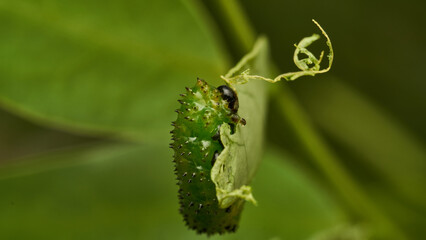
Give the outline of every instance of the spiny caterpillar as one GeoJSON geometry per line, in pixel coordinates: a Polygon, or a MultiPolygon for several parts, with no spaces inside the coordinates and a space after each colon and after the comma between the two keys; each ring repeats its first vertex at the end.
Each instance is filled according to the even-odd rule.
{"type": "Polygon", "coordinates": [[[186,93],[181,95],[182,99],[178,100],[182,106],[176,110],[178,117],[172,124],[175,129],[171,131],[173,141],[170,145],[174,150],[175,174],[176,172],[179,187],[178,196],[180,204],[179,212],[183,215],[185,223],[188,227],[195,230],[199,233],[205,233],[209,235],[217,233],[232,232],[236,230],[244,202],[243,200],[237,201],[228,208],[219,208],[215,186],[211,179],[211,169],[224,147],[220,139],[220,126],[228,123],[234,132],[237,124],[246,125],[245,120],[237,115],[239,105],[236,93],[229,87],[225,85],[214,88],[202,79],[198,79],[194,88],[186,88],[186,93]]]}

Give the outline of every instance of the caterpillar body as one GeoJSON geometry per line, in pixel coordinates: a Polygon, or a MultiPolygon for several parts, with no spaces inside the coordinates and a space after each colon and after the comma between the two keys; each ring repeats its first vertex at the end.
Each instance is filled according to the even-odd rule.
{"type": "Polygon", "coordinates": [[[171,124],[175,128],[171,131],[173,143],[169,144],[174,151],[175,172],[177,176],[177,183],[179,187],[178,195],[180,206],[179,212],[183,215],[186,225],[200,233],[205,233],[209,235],[217,233],[234,232],[237,228],[244,201],[240,199],[226,209],[220,208],[216,195],[215,185],[211,179],[211,171],[216,159],[224,148],[220,138],[220,125],[229,124],[233,132],[237,124],[245,125],[245,120],[239,117],[237,113],[239,104],[237,94],[229,87],[225,85],[216,88],[211,86],[202,79],[197,79],[196,85],[192,88],[186,88],[186,93],[181,94],[182,99],[178,100],[182,106],[176,110],[178,114],[177,120],[171,124]]]}

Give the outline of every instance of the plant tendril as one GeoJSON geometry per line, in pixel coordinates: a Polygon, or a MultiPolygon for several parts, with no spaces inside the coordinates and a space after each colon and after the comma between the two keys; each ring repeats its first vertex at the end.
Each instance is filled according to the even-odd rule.
{"type": "Polygon", "coordinates": [[[241,71],[248,61],[254,59],[266,43],[266,39],[263,37],[259,38],[252,51],[242,58],[240,62],[225,75],[220,77],[231,86],[235,84],[243,84],[253,79],[263,80],[271,83],[275,83],[282,80],[291,81],[303,76],[314,76],[317,74],[328,72],[332,65],[334,54],[330,38],[316,20],[312,20],[322,32],[326,39],[326,43],[329,49],[329,54],[327,55],[328,61],[328,67],[322,70],[320,65],[323,59],[324,51],[322,51],[318,59],[315,55],[308,50],[307,47],[320,38],[320,35],[314,33],[312,36],[303,38],[295,47],[296,47],[293,58],[295,65],[301,70],[296,72],[290,72],[279,75],[273,79],[257,75],[250,75],[250,70],[248,69],[241,71]],[[306,57],[299,59],[300,54],[306,55],[306,57]]]}

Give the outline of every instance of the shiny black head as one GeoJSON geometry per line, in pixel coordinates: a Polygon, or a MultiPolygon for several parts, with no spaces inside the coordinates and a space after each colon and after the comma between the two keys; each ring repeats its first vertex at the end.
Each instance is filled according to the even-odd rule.
{"type": "Polygon", "coordinates": [[[236,93],[229,87],[225,85],[222,85],[217,88],[221,93],[224,100],[228,102],[228,107],[231,111],[233,113],[237,113],[239,106],[238,98],[236,93]]]}

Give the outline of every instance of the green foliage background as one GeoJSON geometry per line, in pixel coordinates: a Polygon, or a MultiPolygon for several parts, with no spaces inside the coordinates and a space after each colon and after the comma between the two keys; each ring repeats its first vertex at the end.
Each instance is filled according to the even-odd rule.
{"type": "MultiPolygon", "coordinates": [[[[270,40],[272,60],[281,72],[295,71],[292,61],[293,44],[316,30],[310,19],[318,20],[332,39],[336,56],[331,72],[314,78],[307,77],[290,83],[277,83],[270,99],[264,159],[252,185],[259,207],[247,204],[237,234],[213,237],[232,239],[334,239],[345,235],[352,239],[362,239],[368,234],[374,239],[419,239],[425,235],[426,217],[426,130],[423,125],[426,120],[426,85],[423,74],[426,33],[423,26],[426,21],[421,1],[241,1],[240,6],[233,1],[129,1],[111,1],[3,0],[0,6],[0,239],[181,239],[204,238],[186,229],[177,210],[176,188],[171,163],[172,150],[166,150],[169,140],[170,122],[175,119],[176,99],[186,86],[192,86],[197,76],[217,85],[221,75],[251,47],[250,39],[241,37],[264,33],[270,40]],[[294,122],[301,115],[305,121],[294,122]]],[[[318,50],[324,48],[317,43],[318,50]]]]}

